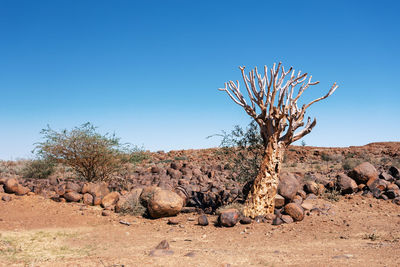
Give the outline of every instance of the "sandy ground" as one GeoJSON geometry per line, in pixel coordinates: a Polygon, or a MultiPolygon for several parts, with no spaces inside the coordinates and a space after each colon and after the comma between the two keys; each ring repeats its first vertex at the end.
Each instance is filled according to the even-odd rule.
{"type": "Polygon", "coordinates": [[[78,203],[59,203],[37,196],[26,196],[18,197],[13,195],[13,200],[9,202],[0,201],[0,266],[400,266],[400,206],[381,200],[363,198],[355,195],[351,200],[343,198],[338,202],[330,202],[322,199],[314,200],[315,206],[321,208],[321,213],[313,212],[301,222],[277,226],[264,223],[253,223],[249,225],[238,225],[232,228],[220,228],[211,224],[217,220],[215,216],[209,216],[211,225],[204,227],[197,225],[197,214],[179,214],[180,225],[167,225],[168,218],[151,220],[138,217],[113,214],[108,217],[101,216],[101,208],[83,206],[78,203]],[[164,239],[169,243],[171,252],[150,257],[149,252],[164,239]],[[122,220],[132,224],[128,226],[118,223],[122,220]]]}

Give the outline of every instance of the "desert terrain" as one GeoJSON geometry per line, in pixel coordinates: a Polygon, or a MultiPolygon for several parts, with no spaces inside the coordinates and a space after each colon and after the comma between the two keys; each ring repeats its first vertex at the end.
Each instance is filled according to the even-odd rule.
{"type": "MultiPolygon", "coordinates": [[[[217,222],[218,215],[213,206],[204,206],[210,225],[198,226],[198,217],[205,212],[197,207],[183,210],[175,217],[154,219],[122,213],[117,213],[99,206],[87,205],[82,201],[65,201],[65,197],[47,188],[55,187],[54,179],[68,179],[68,170],[59,171],[54,177],[38,181],[21,177],[18,170],[25,162],[1,162],[1,178],[15,178],[31,192],[20,196],[4,192],[0,193],[0,235],[0,266],[7,266],[398,266],[400,247],[400,206],[391,199],[360,191],[349,194],[338,194],[331,192],[308,193],[305,201],[312,207],[305,211],[304,220],[274,225],[269,220],[255,220],[248,224],[237,223],[234,227],[221,227],[217,222]],[[162,249],[155,249],[164,239],[169,244],[162,249]]],[[[202,196],[214,197],[208,193],[223,197],[217,199],[219,204],[227,206],[241,198],[243,183],[233,179],[227,156],[219,149],[207,149],[150,153],[140,165],[129,168],[125,176],[119,178],[126,182],[123,187],[117,184],[109,185],[123,195],[126,190],[153,185],[172,189],[175,185],[189,186],[193,192],[203,192],[202,196]],[[170,166],[182,164],[179,172],[171,171],[170,166]],[[194,179],[195,170],[200,170],[199,176],[194,179]]],[[[284,164],[283,171],[295,174],[303,186],[308,181],[333,181],[338,174],[348,172],[361,162],[370,162],[381,174],[387,172],[391,166],[400,167],[400,143],[375,143],[360,147],[336,148],[300,147],[290,147],[284,164]]],[[[57,180],[57,186],[63,182],[57,180]]],[[[187,206],[193,206],[189,200],[187,206]]]]}

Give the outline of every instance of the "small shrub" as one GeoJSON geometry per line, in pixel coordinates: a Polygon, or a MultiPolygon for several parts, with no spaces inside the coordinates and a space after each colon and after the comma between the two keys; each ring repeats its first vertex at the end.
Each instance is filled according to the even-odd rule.
{"type": "Polygon", "coordinates": [[[146,208],[141,204],[139,199],[135,196],[132,196],[127,199],[121,210],[121,213],[136,216],[144,216],[146,212],[146,208]]]}
{"type": "Polygon", "coordinates": [[[108,180],[112,174],[121,169],[123,163],[128,162],[131,158],[131,148],[127,145],[120,144],[120,139],[113,134],[107,134],[103,135],[98,133],[92,124],[86,123],[69,131],[63,130],[59,132],[52,130],[49,126],[41,131],[44,141],[37,144],[36,149],[38,155],[42,158],[51,160],[72,167],[77,174],[89,181],[104,180],[108,180]]]}
{"type": "Polygon", "coordinates": [[[327,161],[332,161],[333,159],[334,158],[330,155],[326,153],[322,153],[321,155],[321,159],[324,161],[325,161],[329,162],[327,161]]]}
{"type": "Polygon", "coordinates": [[[237,174],[235,180],[239,182],[244,183],[254,180],[258,173],[263,155],[263,142],[260,134],[259,127],[253,120],[245,129],[237,125],[229,134],[222,130],[222,134],[217,135],[223,137],[220,145],[229,156],[230,166],[232,166],[232,172],[237,174]]]}
{"type": "Polygon", "coordinates": [[[342,168],[345,170],[351,170],[355,167],[361,163],[361,161],[353,158],[347,158],[342,161],[342,168]]]}
{"type": "Polygon", "coordinates": [[[51,160],[47,159],[37,159],[35,160],[29,161],[24,167],[22,170],[22,176],[25,178],[47,179],[50,175],[54,173],[55,169],[55,162],[51,160]]]}
{"type": "Polygon", "coordinates": [[[337,202],[339,201],[342,194],[341,190],[337,189],[338,188],[334,188],[330,190],[326,190],[322,195],[322,198],[331,202],[337,202]]]}

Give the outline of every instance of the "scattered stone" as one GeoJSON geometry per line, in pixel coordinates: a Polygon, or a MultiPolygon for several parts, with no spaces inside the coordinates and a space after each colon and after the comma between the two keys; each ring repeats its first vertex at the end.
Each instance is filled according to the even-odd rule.
{"type": "Polygon", "coordinates": [[[286,205],[284,211],[285,209],[286,214],[290,215],[295,221],[299,221],[303,220],[304,216],[304,212],[302,207],[299,205],[295,203],[290,203],[286,205]]]}
{"type": "Polygon", "coordinates": [[[251,218],[247,217],[243,217],[240,219],[240,223],[244,225],[249,224],[251,224],[252,221],[251,218]]]}
{"type": "Polygon", "coordinates": [[[311,193],[317,195],[319,194],[319,186],[316,182],[312,181],[306,181],[304,185],[304,191],[307,193],[311,193]]]}
{"type": "Polygon", "coordinates": [[[162,256],[171,255],[174,253],[171,249],[170,251],[170,247],[167,241],[166,240],[162,240],[152,251],[150,251],[149,255],[152,256],[162,256]]]}
{"type": "Polygon", "coordinates": [[[277,194],[275,198],[275,207],[278,208],[282,208],[285,204],[285,198],[278,194],[277,194]]]}
{"type": "Polygon", "coordinates": [[[3,195],[2,197],[2,201],[8,202],[12,200],[11,196],[7,195],[3,195]]]}
{"type": "Polygon", "coordinates": [[[378,177],[378,173],[374,166],[368,162],[364,162],[354,168],[349,174],[349,176],[355,180],[357,184],[361,184],[361,183],[365,184],[371,179],[377,179],[378,177]]]}
{"type": "Polygon", "coordinates": [[[351,194],[357,191],[358,187],[356,182],[351,178],[345,174],[343,173],[342,173],[337,176],[337,184],[338,188],[342,193],[343,194],[351,194]]]}
{"type": "Polygon", "coordinates": [[[314,194],[308,194],[306,198],[306,200],[310,200],[317,199],[317,196],[314,194]]]}
{"type": "Polygon", "coordinates": [[[303,199],[300,195],[296,195],[296,197],[295,195],[292,201],[293,203],[297,203],[297,204],[301,205],[303,201],[303,199]]]}
{"type": "Polygon", "coordinates": [[[103,210],[102,212],[102,216],[110,216],[112,212],[109,210],[103,210]]]}
{"type": "Polygon", "coordinates": [[[266,218],[265,217],[265,216],[258,215],[260,216],[256,216],[254,219],[255,222],[258,223],[263,223],[267,222],[266,218]]]}
{"type": "Polygon", "coordinates": [[[116,205],[119,199],[120,195],[119,193],[115,191],[108,194],[102,199],[101,206],[106,209],[110,208],[111,207],[116,205]]]}
{"type": "Polygon", "coordinates": [[[93,205],[93,201],[94,199],[92,195],[88,193],[84,193],[86,194],[83,194],[83,203],[86,205],[93,205]]]}
{"type": "Polygon", "coordinates": [[[305,210],[312,210],[314,206],[311,202],[312,201],[305,200],[307,201],[304,201],[301,205],[301,207],[305,210]]]}
{"type": "Polygon", "coordinates": [[[179,220],[176,218],[172,218],[168,219],[168,220],[167,224],[172,225],[178,225],[179,224],[179,220]]]}
{"type": "Polygon", "coordinates": [[[207,216],[204,214],[199,216],[197,222],[198,220],[198,225],[203,226],[207,226],[209,223],[207,216]]]}
{"type": "Polygon", "coordinates": [[[15,194],[20,196],[25,195],[30,192],[30,189],[27,187],[21,186],[23,185],[18,184],[16,191],[14,192],[15,194]]]}
{"type": "Polygon", "coordinates": [[[385,192],[385,194],[388,198],[389,199],[393,199],[399,196],[398,191],[399,190],[395,191],[397,190],[389,190],[385,192]]]}
{"type": "Polygon", "coordinates": [[[70,202],[77,202],[81,200],[83,196],[82,194],[75,192],[67,192],[69,193],[65,193],[64,196],[65,199],[70,202]]]}
{"type": "Polygon", "coordinates": [[[238,210],[236,209],[229,209],[222,211],[218,219],[219,225],[221,226],[228,227],[232,227],[236,225],[239,220],[240,214],[238,210]]]}
{"type": "Polygon", "coordinates": [[[165,217],[174,216],[180,212],[183,206],[183,200],[179,195],[172,191],[160,189],[161,190],[155,190],[153,195],[148,203],[148,207],[149,215],[153,218],[158,218],[165,217]]]}
{"type": "Polygon", "coordinates": [[[393,176],[394,177],[399,178],[400,176],[399,177],[400,173],[400,169],[394,166],[391,166],[389,169],[389,174],[393,176]]]}
{"type": "Polygon", "coordinates": [[[282,216],[281,218],[284,223],[289,224],[294,222],[293,218],[291,216],[287,215],[282,215],[282,216]]]}
{"type": "Polygon", "coordinates": [[[379,176],[380,179],[383,179],[389,182],[393,182],[395,180],[393,176],[386,172],[382,172],[379,176]]]}
{"type": "Polygon", "coordinates": [[[272,225],[280,225],[284,223],[283,220],[279,217],[274,217],[276,218],[272,221],[272,225]]]}
{"type": "Polygon", "coordinates": [[[188,253],[187,253],[183,256],[190,257],[195,257],[196,256],[195,252],[190,252],[188,253]]]}
{"type": "Polygon", "coordinates": [[[353,258],[353,255],[351,254],[342,254],[344,255],[339,255],[331,257],[334,259],[348,259],[353,258]]]}
{"type": "Polygon", "coordinates": [[[122,221],[119,221],[119,223],[125,225],[130,226],[131,224],[131,223],[124,221],[120,220],[122,221]]]}
{"type": "Polygon", "coordinates": [[[288,200],[292,200],[300,188],[300,184],[293,174],[285,172],[284,172],[280,174],[279,179],[280,180],[278,188],[278,193],[283,197],[288,200]]]}
{"type": "Polygon", "coordinates": [[[181,213],[194,213],[196,212],[196,208],[194,207],[183,207],[181,211],[181,213]]]}
{"type": "Polygon", "coordinates": [[[14,178],[9,178],[11,179],[7,179],[4,183],[4,189],[6,193],[15,193],[18,189],[19,184],[17,180],[14,178]]]}
{"type": "Polygon", "coordinates": [[[263,217],[268,221],[273,221],[277,216],[274,214],[269,214],[271,213],[267,214],[263,217]]]}

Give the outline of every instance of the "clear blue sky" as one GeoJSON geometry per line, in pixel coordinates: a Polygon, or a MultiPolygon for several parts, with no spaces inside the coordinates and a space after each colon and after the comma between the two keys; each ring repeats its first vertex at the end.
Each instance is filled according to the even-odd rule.
{"type": "Polygon", "coordinates": [[[280,61],[285,65],[310,73],[321,84],[306,91],[304,101],[325,94],[335,80],[340,86],[333,96],[312,106],[307,115],[317,116],[317,124],[312,133],[304,138],[306,144],[320,146],[338,146],[361,145],[375,141],[400,141],[399,101],[400,97],[400,21],[398,1],[187,1],[103,1],[99,0],[87,1],[58,0],[40,1],[0,0],[0,126],[0,159],[29,158],[34,143],[40,140],[40,130],[48,124],[55,129],[71,128],[89,121],[98,126],[100,132],[114,132],[125,142],[141,145],[150,150],[163,150],[213,147],[219,144],[218,138],[206,139],[209,135],[232,129],[235,124],[246,125],[250,121],[244,111],[230,100],[226,94],[217,90],[226,81],[240,79],[239,65],[245,65],[248,69],[280,61]]]}

